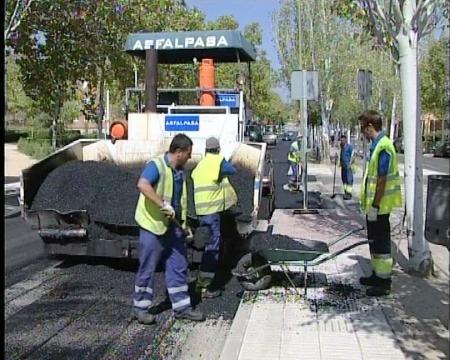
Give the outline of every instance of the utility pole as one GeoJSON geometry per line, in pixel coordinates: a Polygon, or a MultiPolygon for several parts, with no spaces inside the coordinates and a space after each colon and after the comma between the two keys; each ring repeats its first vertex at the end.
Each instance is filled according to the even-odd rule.
{"type": "MultiPolygon", "coordinates": [[[[307,142],[307,100],[305,96],[304,99],[299,101],[299,120],[300,118],[299,134],[303,134],[302,143],[302,154],[303,172],[302,176],[303,190],[303,209],[307,209],[308,202],[307,183],[307,164],[306,160],[307,152],[307,142]],[[301,125],[303,121],[303,129],[301,125]]],[[[301,16],[301,4],[300,0],[297,0],[297,8],[298,30],[298,63],[299,69],[303,69],[302,52],[302,39],[301,16]]],[[[303,84],[305,90],[306,88],[306,74],[304,74],[303,79],[303,84]]]]}

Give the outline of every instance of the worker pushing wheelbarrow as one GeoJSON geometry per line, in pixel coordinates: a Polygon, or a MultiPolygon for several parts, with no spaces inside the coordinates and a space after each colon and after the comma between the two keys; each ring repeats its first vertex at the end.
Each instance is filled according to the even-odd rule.
{"type": "Polygon", "coordinates": [[[286,236],[278,235],[272,235],[270,231],[255,236],[252,240],[251,248],[252,252],[248,253],[241,258],[234,269],[232,270],[232,274],[237,277],[242,287],[247,290],[252,291],[264,290],[270,287],[272,280],[272,270],[276,267],[281,269],[289,282],[295,289],[296,287],[293,281],[289,267],[302,267],[304,271],[304,292],[306,297],[307,289],[307,282],[308,268],[319,265],[349,250],[361,245],[368,244],[367,240],[355,242],[349,245],[340,250],[334,252],[330,252],[330,247],[340,242],[351,235],[365,229],[361,227],[344,234],[328,244],[322,241],[314,240],[297,240],[286,236]]]}

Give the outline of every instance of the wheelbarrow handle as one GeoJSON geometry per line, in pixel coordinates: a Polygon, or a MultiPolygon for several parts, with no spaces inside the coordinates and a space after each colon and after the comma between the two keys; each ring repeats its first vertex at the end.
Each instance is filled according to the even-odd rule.
{"type": "Polygon", "coordinates": [[[352,230],[340,236],[340,237],[328,244],[328,247],[330,247],[341,241],[351,235],[365,229],[364,227],[359,227],[357,228],[352,230]]]}
{"type": "Polygon", "coordinates": [[[240,277],[245,277],[250,276],[265,268],[270,266],[270,264],[265,264],[258,267],[254,268],[250,271],[246,273],[237,273],[234,268],[231,272],[233,276],[240,277]]]}

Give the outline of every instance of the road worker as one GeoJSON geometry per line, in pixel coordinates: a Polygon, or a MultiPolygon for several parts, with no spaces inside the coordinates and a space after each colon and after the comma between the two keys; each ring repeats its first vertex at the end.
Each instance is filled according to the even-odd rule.
{"type": "Polygon", "coordinates": [[[237,196],[235,191],[227,177],[236,173],[236,170],[230,162],[226,161],[220,153],[220,144],[217,138],[211,137],[206,140],[205,155],[193,171],[192,176],[194,187],[194,200],[196,213],[199,217],[200,222],[200,226],[204,226],[209,229],[211,240],[207,245],[204,252],[197,281],[197,287],[202,293],[202,298],[211,298],[220,296],[221,292],[219,281],[217,277],[220,251],[222,247],[221,226],[221,216],[224,212],[237,203],[237,196]]]}
{"type": "Polygon", "coordinates": [[[299,188],[301,181],[302,170],[301,165],[301,157],[302,139],[302,135],[298,135],[296,139],[291,143],[288,155],[288,161],[290,165],[292,175],[290,179],[290,184],[294,184],[295,188],[299,188]]]}
{"type": "Polygon", "coordinates": [[[371,277],[360,277],[360,284],[370,286],[366,293],[370,296],[381,296],[390,294],[393,262],[391,254],[391,245],[389,216],[392,210],[402,206],[402,200],[399,173],[397,161],[397,155],[392,141],[382,132],[382,120],[380,114],[375,111],[366,111],[359,118],[364,136],[371,141],[370,156],[361,188],[360,200],[362,209],[366,215],[368,237],[373,271],[371,277]]]}
{"type": "Polygon", "coordinates": [[[348,143],[346,135],[342,134],[340,138],[340,158],[341,174],[341,178],[343,183],[344,191],[344,200],[348,200],[352,198],[353,180],[354,153],[353,146],[348,143]]]}
{"type": "Polygon", "coordinates": [[[176,223],[186,227],[187,201],[185,175],[183,167],[191,157],[192,149],[192,140],[184,134],[177,134],[172,140],[169,151],[163,155],[152,160],[147,164],[138,181],[137,187],[140,192],[135,214],[135,220],[140,227],[139,246],[139,268],[136,275],[133,299],[133,317],[143,324],[151,324],[155,322],[155,318],[149,311],[153,303],[154,291],[155,270],[160,261],[164,261],[167,291],[171,302],[175,318],[179,318],[197,321],[204,321],[204,315],[200,312],[192,309],[190,296],[188,291],[187,274],[188,264],[186,255],[185,232],[176,223]]]}

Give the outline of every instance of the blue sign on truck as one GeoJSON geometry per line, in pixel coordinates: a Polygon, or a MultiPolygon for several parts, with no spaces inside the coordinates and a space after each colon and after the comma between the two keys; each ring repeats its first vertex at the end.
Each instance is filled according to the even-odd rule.
{"type": "Polygon", "coordinates": [[[217,93],[217,105],[222,106],[227,106],[232,108],[236,108],[239,107],[239,94],[237,93],[217,93]]]}
{"type": "Polygon", "coordinates": [[[199,115],[165,115],[165,131],[199,131],[199,115]]]}

